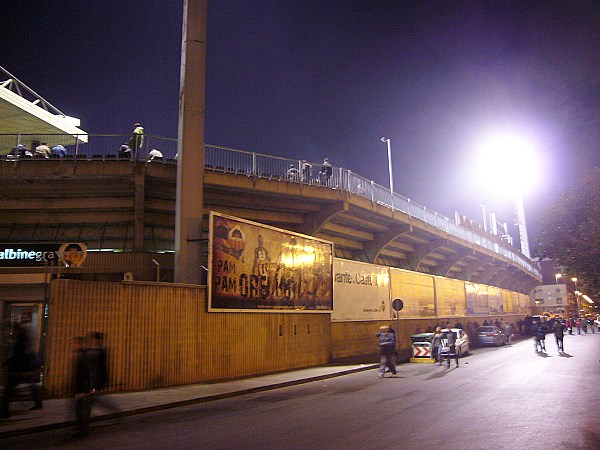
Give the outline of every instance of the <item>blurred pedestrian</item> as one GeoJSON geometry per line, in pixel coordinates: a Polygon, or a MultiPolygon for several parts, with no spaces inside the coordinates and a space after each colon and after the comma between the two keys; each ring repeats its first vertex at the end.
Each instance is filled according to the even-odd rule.
{"type": "Polygon", "coordinates": [[[442,341],[443,335],[439,326],[435,330],[430,346],[431,350],[430,357],[439,363],[437,364],[441,366],[441,352],[443,345],[442,341]]]}
{"type": "Polygon", "coordinates": [[[319,176],[321,184],[328,185],[329,185],[330,179],[332,175],[333,168],[331,164],[329,163],[329,159],[325,158],[323,163],[321,167],[321,171],[319,172],[319,176]]]}
{"type": "Polygon", "coordinates": [[[446,345],[448,349],[447,352],[448,361],[447,362],[447,367],[450,368],[450,361],[453,356],[457,367],[459,366],[459,362],[458,353],[456,349],[456,335],[453,331],[449,330],[446,333],[446,338],[447,340],[446,345]]]}
{"type": "Polygon", "coordinates": [[[81,336],[76,336],[72,341],[73,392],[75,400],[75,410],[76,414],[77,432],[71,437],[76,438],[81,438],[89,435],[89,420],[91,413],[92,406],[95,400],[98,387],[102,381],[99,375],[98,353],[92,351],[85,347],[85,338],[81,336]]]}
{"type": "Polygon", "coordinates": [[[286,176],[289,181],[299,181],[299,172],[297,168],[296,168],[294,164],[290,164],[289,168],[287,171],[286,176]]]}
{"type": "Polygon", "coordinates": [[[392,377],[396,377],[397,373],[393,359],[395,351],[396,339],[396,335],[391,331],[389,326],[380,326],[379,334],[377,332],[378,344],[380,351],[380,360],[379,377],[384,379],[386,367],[392,372],[392,377]]]}
{"type": "Polygon", "coordinates": [[[536,329],[534,339],[536,353],[537,352],[539,347],[539,352],[544,352],[546,351],[545,344],[545,337],[546,331],[543,325],[540,323],[536,329]]]}
{"type": "Polygon", "coordinates": [[[94,373],[91,375],[96,377],[96,386],[95,405],[114,412],[118,412],[121,410],[109,400],[105,395],[101,395],[108,386],[108,375],[107,352],[104,341],[104,334],[99,332],[92,332],[89,336],[89,349],[87,350],[90,363],[90,368],[94,373]]]}
{"type": "Polygon", "coordinates": [[[312,165],[305,160],[302,160],[301,163],[302,178],[302,182],[307,183],[311,182],[310,181],[312,169],[312,165]]]}
{"type": "Polygon", "coordinates": [[[511,345],[512,343],[512,336],[514,333],[514,329],[513,327],[509,322],[505,323],[502,329],[503,333],[504,332],[508,339],[508,344],[511,345]]]}
{"type": "Polygon", "coordinates": [[[30,384],[31,394],[35,405],[29,410],[37,410],[42,408],[42,403],[39,385],[39,366],[36,355],[31,351],[29,339],[26,331],[21,324],[15,323],[11,327],[11,346],[8,359],[2,364],[6,366],[6,377],[4,393],[0,407],[0,418],[8,418],[11,416],[9,410],[9,404],[14,398],[16,386],[20,383],[26,383],[30,384]],[[37,380],[34,378],[37,373],[37,380]]]}
{"type": "Polygon", "coordinates": [[[564,351],[564,345],[563,341],[564,335],[564,331],[565,327],[564,326],[560,321],[561,320],[556,320],[553,325],[553,331],[555,338],[558,351],[559,354],[564,351]]]}

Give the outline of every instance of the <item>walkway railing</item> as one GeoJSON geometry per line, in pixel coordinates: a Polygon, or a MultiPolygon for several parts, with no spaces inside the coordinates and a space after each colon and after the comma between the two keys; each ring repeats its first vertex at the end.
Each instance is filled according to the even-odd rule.
{"type": "MultiPolygon", "coordinates": [[[[467,242],[473,243],[504,257],[536,276],[541,277],[540,271],[524,255],[507,247],[498,237],[475,231],[419,204],[390,190],[347,169],[333,166],[329,175],[324,173],[322,164],[284,158],[211,145],[205,145],[205,164],[206,170],[272,179],[295,183],[301,183],[345,190],[351,193],[392,209],[403,212],[414,218],[467,242]]],[[[4,158],[15,160],[8,153],[19,144],[25,145],[33,155],[37,145],[42,142],[62,142],[67,149],[70,158],[75,158],[110,160],[118,158],[121,145],[129,143],[130,135],[88,135],[88,142],[84,144],[71,135],[0,135],[0,154],[8,155],[4,158]]],[[[155,148],[163,154],[162,163],[175,163],[177,156],[177,140],[145,134],[143,143],[134,156],[133,160],[147,160],[150,151],[155,148]]]]}

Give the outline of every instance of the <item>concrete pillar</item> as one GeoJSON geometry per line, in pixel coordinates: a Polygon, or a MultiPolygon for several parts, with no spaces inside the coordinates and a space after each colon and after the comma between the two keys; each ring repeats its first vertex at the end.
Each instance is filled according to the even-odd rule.
{"type": "Polygon", "coordinates": [[[202,277],[201,269],[203,197],[203,179],[205,155],[204,144],[205,86],[206,50],[207,0],[184,0],[180,85],[180,98],[178,140],[175,248],[175,268],[174,281],[178,283],[200,284],[202,277]]]}

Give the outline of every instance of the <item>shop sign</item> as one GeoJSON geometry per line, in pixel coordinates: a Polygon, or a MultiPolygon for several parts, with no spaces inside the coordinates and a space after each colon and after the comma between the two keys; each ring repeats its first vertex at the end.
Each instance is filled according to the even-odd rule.
{"type": "Polygon", "coordinates": [[[55,265],[58,260],[58,251],[60,247],[61,243],[51,244],[23,243],[18,244],[0,244],[0,267],[27,267],[51,265],[55,265]]]}
{"type": "Polygon", "coordinates": [[[20,243],[18,244],[0,244],[0,267],[34,267],[50,265],[51,266],[56,265],[60,262],[68,266],[79,266],[83,261],[87,252],[87,248],[85,244],[77,243],[66,244],[56,243],[20,243]]]}

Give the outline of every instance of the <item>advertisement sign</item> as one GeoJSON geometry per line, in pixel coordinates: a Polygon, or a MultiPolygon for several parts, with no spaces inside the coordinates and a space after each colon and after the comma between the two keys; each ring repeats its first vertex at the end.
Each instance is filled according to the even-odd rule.
{"type": "Polygon", "coordinates": [[[296,233],[217,213],[210,211],[209,225],[209,311],[266,311],[276,312],[289,311],[294,312],[301,311],[330,313],[333,309],[333,247],[332,243],[296,233]]]}
{"type": "Polygon", "coordinates": [[[0,267],[31,267],[51,265],[56,265],[59,260],[58,252],[61,245],[60,243],[39,244],[40,243],[22,243],[18,244],[0,244],[0,267]]]}
{"type": "Polygon", "coordinates": [[[391,318],[391,312],[389,284],[389,271],[388,267],[340,259],[335,258],[334,263],[334,309],[331,317],[333,321],[362,320],[386,320],[391,318]]]}

